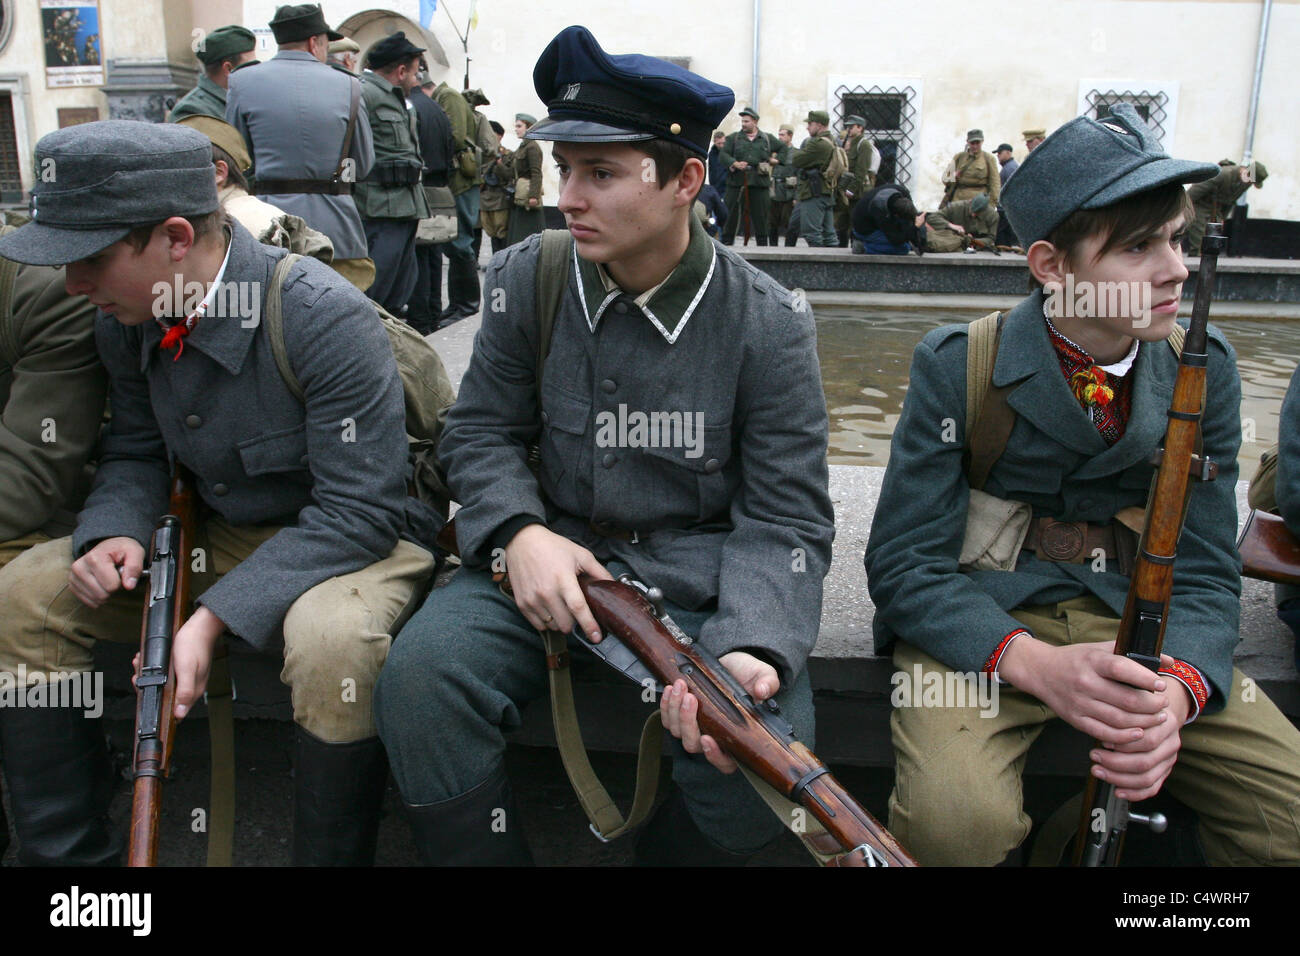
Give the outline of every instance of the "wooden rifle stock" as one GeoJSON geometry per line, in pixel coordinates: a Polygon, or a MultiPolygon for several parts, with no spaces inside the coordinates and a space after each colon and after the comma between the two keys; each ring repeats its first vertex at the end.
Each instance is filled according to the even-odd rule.
{"type": "Polygon", "coordinates": [[[172,480],[169,513],[161,518],[151,541],[148,586],[142,624],[133,764],[133,787],[128,866],[155,866],[163,779],[168,776],[176,721],[174,714],[175,677],[171,665],[172,641],[188,616],[191,594],[188,553],[194,538],[195,522],[192,483],[180,464],[172,480]]]}
{"type": "MultiPolygon", "coordinates": [[[[1221,223],[1210,223],[1203,243],[1192,315],[1182,351],[1163,447],[1148,499],[1145,522],[1114,651],[1158,672],[1173,583],[1174,558],[1186,515],[1192,474],[1203,480],[1212,480],[1218,467],[1197,455],[1206,392],[1207,326],[1218,256],[1226,244],[1221,223]]],[[[1132,815],[1127,801],[1115,796],[1115,787],[1088,774],[1074,855],[1075,866],[1117,866],[1129,820],[1148,824],[1159,833],[1164,827],[1163,818],[1132,815]]]]}
{"type": "Polygon", "coordinates": [[[1253,509],[1244,526],[1237,544],[1243,567],[1243,575],[1282,584],[1300,585],[1300,541],[1289,529],[1279,515],[1253,509]]]}
{"type": "Polygon", "coordinates": [[[918,866],[915,860],[894,839],[844,788],[813,753],[793,736],[793,730],[771,701],[756,703],[723,665],[679,631],[674,635],[644,593],[624,581],[596,580],[584,575],[579,579],[585,600],[599,624],[626,645],[665,687],[681,679],[699,702],[698,717],[700,728],[779,793],[807,809],[835,840],[835,846],[817,846],[818,851],[827,855],[846,853],[839,865],[918,866]]]}

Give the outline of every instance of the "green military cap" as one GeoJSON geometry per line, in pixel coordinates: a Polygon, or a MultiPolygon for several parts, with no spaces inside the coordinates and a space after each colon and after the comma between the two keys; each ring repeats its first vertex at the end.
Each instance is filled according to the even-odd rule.
{"type": "Polygon", "coordinates": [[[777,131],[784,131],[789,133],[792,135],[796,132],[792,125],[788,124],[780,124],[777,131]]]}
{"type": "Polygon", "coordinates": [[[1035,128],[1022,131],[1022,136],[1025,140],[1038,139],[1043,139],[1046,135],[1046,130],[1043,128],[1035,128]]]}
{"type": "Polygon", "coordinates": [[[521,121],[530,127],[536,124],[537,121],[535,117],[526,113],[521,112],[514,115],[516,120],[517,121],[521,121]]]}
{"type": "Polygon", "coordinates": [[[983,143],[984,137],[983,131],[979,129],[972,129],[967,132],[966,138],[967,142],[978,141],[983,143]]]}
{"type": "Polygon", "coordinates": [[[846,127],[854,125],[857,125],[865,128],[867,124],[864,118],[856,114],[852,114],[844,117],[844,124],[846,127]]]}
{"type": "Polygon", "coordinates": [[[1255,161],[1251,163],[1250,167],[1251,171],[1251,181],[1257,186],[1261,185],[1268,175],[1268,171],[1262,162],[1255,161]]]}
{"type": "Polygon", "coordinates": [[[228,25],[209,32],[201,38],[195,52],[198,59],[207,66],[224,58],[244,53],[253,50],[256,45],[256,36],[249,30],[239,25],[228,25]]]}
{"type": "Polygon", "coordinates": [[[360,53],[361,49],[359,45],[355,40],[346,37],[342,39],[329,42],[327,53],[333,55],[338,55],[344,53],[360,53]]]}
{"type": "Polygon", "coordinates": [[[827,111],[821,110],[810,110],[807,115],[804,123],[809,123],[814,122],[819,123],[825,126],[829,126],[829,115],[827,111]]]}
{"type": "Polygon", "coordinates": [[[319,4],[298,4],[279,6],[269,24],[277,43],[299,42],[324,33],[329,41],[343,40],[343,35],[330,28],[325,19],[319,4]]]}
{"type": "Polygon", "coordinates": [[[463,95],[469,105],[472,107],[491,105],[489,100],[486,96],[482,89],[477,88],[465,91],[463,95]]]}
{"type": "Polygon", "coordinates": [[[746,107],[739,111],[739,116],[748,116],[752,118],[757,121],[761,118],[754,109],[750,107],[746,107]]]}
{"type": "Polygon", "coordinates": [[[981,193],[972,198],[970,209],[972,213],[978,214],[984,210],[989,205],[989,197],[986,193],[981,193]]]}

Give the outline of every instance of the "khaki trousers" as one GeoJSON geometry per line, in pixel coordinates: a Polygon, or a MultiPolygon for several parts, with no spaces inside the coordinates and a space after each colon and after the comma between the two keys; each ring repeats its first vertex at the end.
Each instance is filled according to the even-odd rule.
{"type": "MultiPolygon", "coordinates": [[[[977,706],[896,707],[890,721],[897,763],[895,787],[890,799],[889,830],[925,865],[994,865],[1028,837],[1032,820],[1024,813],[1021,777],[1027,752],[1053,713],[1044,703],[1005,684],[998,687],[997,716],[982,716],[977,706]]],[[[1250,679],[1233,670],[1234,693],[1222,711],[1200,717],[1181,730],[1181,752],[1164,788],[1199,814],[1201,839],[1211,865],[1297,865],[1300,861],[1300,733],[1250,679]]],[[[1113,640],[1119,622],[1103,603],[1091,596],[1012,612],[1038,639],[1057,645],[1113,640]]],[[[946,675],[948,667],[901,641],[894,651],[894,664],[913,684],[914,666],[946,675]]]]}
{"type": "Polygon", "coordinates": [[[4,568],[13,560],[29,548],[37,544],[50,540],[48,536],[37,530],[27,535],[7,541],[0,542],[0,569],[4,568]]]}
{"type": "MultiPolygon", "coordinates": [[[[284,664],[280,680],[290,687],[295,721],[324,742],[345,743],[375,736],[371,693],[394,635],[419,604],[434,566],[429,551],[401,540],[388,557],[358,571],[326,580],[307,591],[290,607],[283,624],[284,664]]],[[[73,560],[71,538],[65,537],[31,546],[0,572],[0,670],[16,673],[82,672],[91,670],[93,644],[100,639],[131,643],[139,641],[143,593],[139,584],[134,592],[118,591],[97,610],[84,605],[68,588],[68,575],[73,560]]],[[[221,577],[280,529],[276,527],[238,527],[210,517],[201,529],[207,542],[207,574],[221,577]]],[[[198,596],[211,582],[196,576],[193,591],[198,596]]]]}
{"type": "Polygon", "coordinates": [[[489,210],[480,208],[480,227],[490,238],[503,239],[507,238],[510,210],[489,210]]]}

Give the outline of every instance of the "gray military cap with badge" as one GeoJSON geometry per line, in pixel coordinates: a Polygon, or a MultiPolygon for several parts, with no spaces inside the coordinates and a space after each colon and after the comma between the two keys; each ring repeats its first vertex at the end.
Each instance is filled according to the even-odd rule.
{"type": "Polygon", "coordinates": [[[533,72],[535,90],[548,109],[548,115],[526,132],[524,139],[566,142],[633,142],[660,139],[679,144],[701,157],[707,155],[712,133],[735,104],[732,90],[669,62],[640,54],[608,55],[584,26],[570,26],[557,35],[542,53],[533,72]]]}
{"type": "Polygon", "coordinates": [[[156,224],[174,216],[197,217],[219,209],[210,140],[197,130],[177,124],[156,124],[125,120],[108,120],[73,126],[47,134],[37,142],[34,155],[36,174],[29,206],[30,223],[0,238],[0,256],[22,263],[41,265],[64,265],[96,254],[127,236],[133,227],[156,224]]]}
{"type": "Polygon", "coordinates": [[[1026,247],[1049,236],[1069,216],[1079,209],[1098,209],[1147,190],[1172,183],[1193,183],[1212,178],[1219,170],[1214,164],[1169,158],[1135,108],[1128,104],[1117,104],[1103,121],[1081,116],[1059,128],[1031,152],[1001,191],[1001,205],[1014,231],[1026,247]]]}
{"type": "Polygon", "coordinates": [[[277,43],[298,42],[322,34],[326,34],[329,41],[345,40],[344,35],[335,31],[328,26],[319,4],[282,5],[276,11],[269,25],[277,43]]]}

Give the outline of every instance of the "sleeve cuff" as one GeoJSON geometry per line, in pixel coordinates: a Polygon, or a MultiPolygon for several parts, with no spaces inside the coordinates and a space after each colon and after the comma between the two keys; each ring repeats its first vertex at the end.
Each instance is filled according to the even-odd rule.
{"type": "Polygon", "coordinates": [[[534,515],[516,515],[498,527],[496,531],[492,533],[491,542],[493,548],[505,548],[517,533],[523,528],[532,524],[544,524],[534,515]]]}
{"type": "Polygon", "coordinates": [[[1006,635],[996,647],[983,666],[983,672],[992,675],[997,684],[1007,683],[998,672],[1000,662],[1006,650],[1016,638],[1022,635],[1033,636],[1027,629],[1019,628],[1006,635]]]}
{"type": "Polygon", "coordinates": [[[1189,724],[1197,718],[1207,704],[1210,691],[1208,684],[1199,670],[1193,666],[1181,660],[1176,660],[1172,666],[1159,668],[1159,673],[1173,677],[1183,684],[1191,695],[1194,701],[1194,710],[1189,715],[1184,725],[1189,724]]]}

